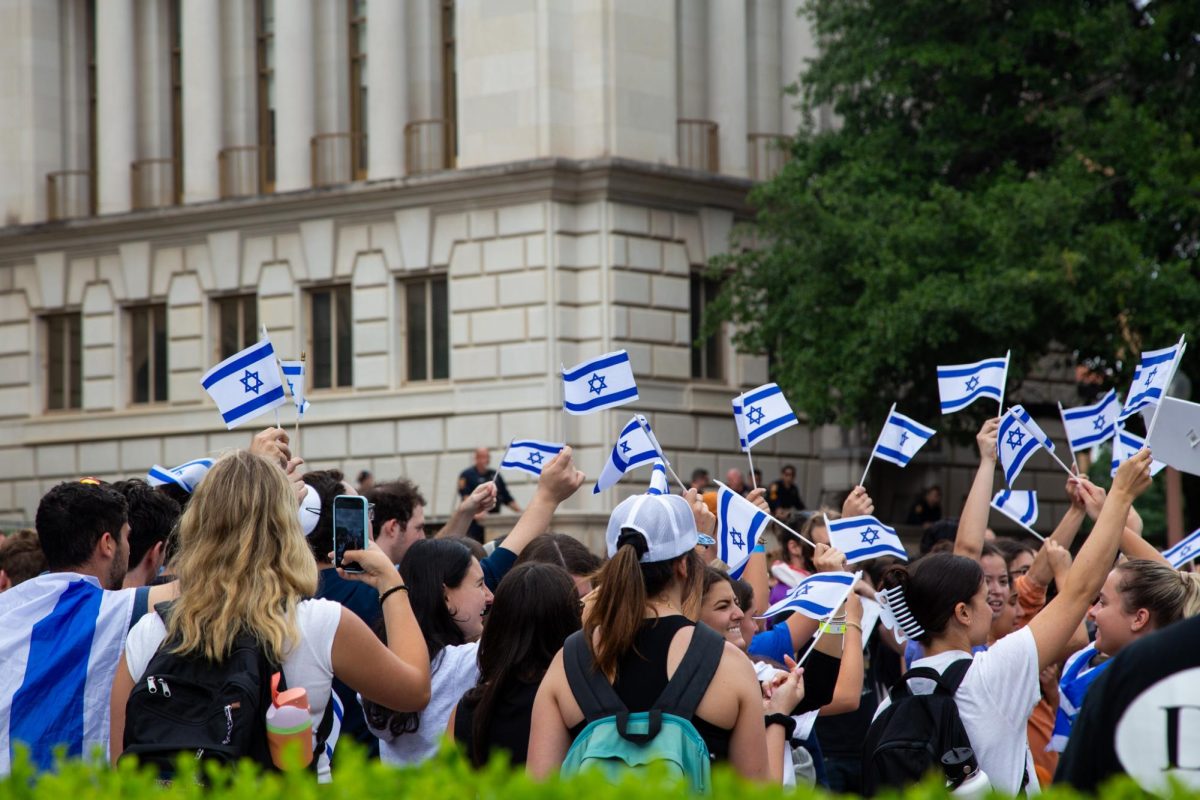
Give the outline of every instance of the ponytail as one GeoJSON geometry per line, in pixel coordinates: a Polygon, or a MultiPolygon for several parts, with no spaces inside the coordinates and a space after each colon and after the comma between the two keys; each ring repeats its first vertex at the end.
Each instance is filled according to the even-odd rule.
{"type": "Polygon", "coordinates": [[[1182,618],[1190,618],[1200,614],[1200,573],[1179,571],[1179,575],[1184,587],[1185,596],[1182,609],[1182,618]]]}
{"type": "Polygon", "coordinates": [[[894,566],[882,573],[881,584],[885,590],[898,590],[902,592],[909,613],[919,626],[922,634],[916,640],[924,646],[929,646],[933,638],[944,633],[959,603],[970,603],[983,582],[982,569],[976,560],[947,553],[935,553],[922,557],[910,566],[894,566]]]}

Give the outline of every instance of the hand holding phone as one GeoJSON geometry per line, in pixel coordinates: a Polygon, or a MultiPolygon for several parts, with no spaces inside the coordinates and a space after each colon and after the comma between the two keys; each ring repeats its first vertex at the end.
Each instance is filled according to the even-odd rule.
{"type": "Polygon", "coordinates": [[[359,573],[363,571],[360,565],[354,562],[344,562],[344,555],[347,550],[366,550],[368,543],[368,511],[366,498],[354,495],[339,495],[334,498],[333,509],[333,526],[334,566],[341,568],[349,573],[359,573]]]}

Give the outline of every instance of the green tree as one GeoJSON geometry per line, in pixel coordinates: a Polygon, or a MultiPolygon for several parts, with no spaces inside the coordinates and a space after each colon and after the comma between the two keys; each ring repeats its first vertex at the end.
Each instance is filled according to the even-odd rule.
{"type": "MultiPolygon", "coordinates": [[[[795,141],[792,159],[776,178],[753,191],[756,218],[729,255],[715,260],[712,271],[727,277],[708,324],[732,320],[740,348],[770,354],[772,377],[814,422],[877,420],[897,398],[905,411],[931,421],[938,416],[935,366],[1014,352],[1009,387],[1016,387],[1046,353],[1061,349],[1123,390],[1141,349],[1161,348],[1194,331],[1200,297],[1200,74],[1200,2],[1156,0],[1140,11],[1132,2],[1066,0],[810,0],[805,12],[825,47],[803,76],[798,91],[808,122],[795,141]],[[814,110],[831,105],[841,123],[832,131],[815,131],[814,110]]],[[[973,427],[977,422],[960,413],[945,421],[973,427]]],[[[1200,363],[1197,345],[1184,366],[1200,363]]]]}

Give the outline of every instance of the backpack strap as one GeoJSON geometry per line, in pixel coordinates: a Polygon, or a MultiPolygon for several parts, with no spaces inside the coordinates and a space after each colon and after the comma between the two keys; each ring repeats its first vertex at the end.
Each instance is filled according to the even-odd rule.
{"type": "Polygon", "coordinates": [[[654,704],[654,709],[690,720],[707,690],[723,656],[725,640],[721,635],[703,623],[697,623],[694,627],[691,641],[683,658],[665,689],[654,704]]]}
{"type": "Polygon", "coordinates": [[[940,688],[944,689],[950,696],[954,696],[965,677],[969,669],[973,663],[973,659],[969,658],[965,658],[957,660],[948,667],[942,674],[938,682],[940,688]]]}
{"type": "Polygon", "coordinates": [[[925,679],[935,683],[935,693],[941,694],[953,697],[974,660],[968,658],[956,660],[942,674],[930,667],[919,667],[911,669],[903,675],[892,690],[891,695],[893,699],[909,696],[913,693],[907,683],[913,679],[925,679]]]}
{"type": "Polygon", "coordinates": [[[132,630],[133,626],[147,613],[150,588],[149,586],[143,586],[135,589],[132,612],[128,629],[132,630]]]}
{"type": "Polygon", "coordinates": [[[621,700],[606,677],[596,669],[591,654],[583,637],[583,631],[577,631],[568,637],[564,645],[564,667],[570,688],[588,723],[599,719],[628,713],[627,708],[621,700]]]}

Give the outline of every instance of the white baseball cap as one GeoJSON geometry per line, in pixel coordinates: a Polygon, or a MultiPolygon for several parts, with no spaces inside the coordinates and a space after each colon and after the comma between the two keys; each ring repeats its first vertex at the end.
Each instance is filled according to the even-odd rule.
{"type": "Polygon", "coordinates": [[[622,532],[630,530],[640,533],[645,539],[648,549],[639,559],[642,564],[669,561],[687,552],[699,543],[701,535],[697,532],[693,512],[683,496],[667,494],[661,495],[638,494],[630,497],[619,504],[610,516],[606,534],[607,553],[609,558],[615,557],[622,532]]]}

